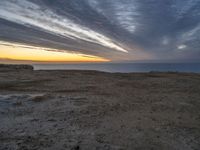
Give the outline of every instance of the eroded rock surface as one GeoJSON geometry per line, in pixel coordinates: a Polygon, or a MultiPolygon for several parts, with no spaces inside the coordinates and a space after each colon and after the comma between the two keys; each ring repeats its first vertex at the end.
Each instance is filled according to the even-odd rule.
{"type": "Polygon", "coordinates": [[[200,150],[200,74],[171,73],[131,73],[127,74],[113,73],[114,74],[92,71],[24,71],[23,69],[20,71],[6,71],[0,72],[0,150],[23,150],[82,150],[200,150]]]}

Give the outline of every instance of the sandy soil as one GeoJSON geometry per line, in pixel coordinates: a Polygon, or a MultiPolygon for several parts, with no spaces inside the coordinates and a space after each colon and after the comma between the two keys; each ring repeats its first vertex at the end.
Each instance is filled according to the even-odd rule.
{"type": "Polygon", "coordinates": [[[31,69],[23,70],[18,69],[4,70],[0,70],[0,149],[3,150],[100,150],[200,150],[200,74],[172,73],[131,73],[127,74],[113,73],[114,74],[92,71],[32,71],[31,69]]]}

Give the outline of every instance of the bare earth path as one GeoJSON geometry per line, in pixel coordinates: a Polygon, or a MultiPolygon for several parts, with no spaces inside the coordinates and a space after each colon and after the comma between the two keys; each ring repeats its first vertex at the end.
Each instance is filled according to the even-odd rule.
{"type": "Polygon", "coordinates": [[[27,69],[19,70],[0,70],[0,150],[84,150],[200,150],[200,74],[173,73],[133,73],[126,74],[112,73],[114,74],[92,71],[34,71],[27,69]]]}

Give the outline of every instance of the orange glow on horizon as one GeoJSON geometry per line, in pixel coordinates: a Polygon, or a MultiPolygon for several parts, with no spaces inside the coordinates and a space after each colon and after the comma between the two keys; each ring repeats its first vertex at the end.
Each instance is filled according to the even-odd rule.
{"type": "Polygon", "coordinates": [[[36,48],[28,46],[24,46],[18,47],[20,46],[10,45],[9,45],[4,44],[0,45],[0,59],[4,59],[20,61],[25,61],[44,62],[106,62],[110,60],[106,59],[97,56],[78,54],[74,53],[64,52],[51,51],[38,48],[34,49],[36,48]]]}

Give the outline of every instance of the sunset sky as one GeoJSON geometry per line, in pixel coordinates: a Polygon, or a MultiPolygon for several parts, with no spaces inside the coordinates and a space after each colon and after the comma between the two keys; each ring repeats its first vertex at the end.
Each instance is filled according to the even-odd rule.
{"type": "Polygon", "coordinates": [[[54,49],[50,49],[46,48],[33,46],[21,45],[14,43],[8,43],[2,42],[0,46],[0,50],[1,54],[0,58],[3,60],[10,60],[23,61],[42,62],[86,62],[106,62],[110,60],[96,56],[86,55],[78,53],[69,52],[62,50],[64,51],[54,49]]]}
{"type": "Polygon", "coordinates": [[[0,62],[7,60],[46,62],[91,62],[124,61],[141,61],[152,60],[159,61],[164,60],[169,61],[173,60],[186,62],[193,60],[200,61],[200,0],[110,0],[0,0],[0,62]]]}

